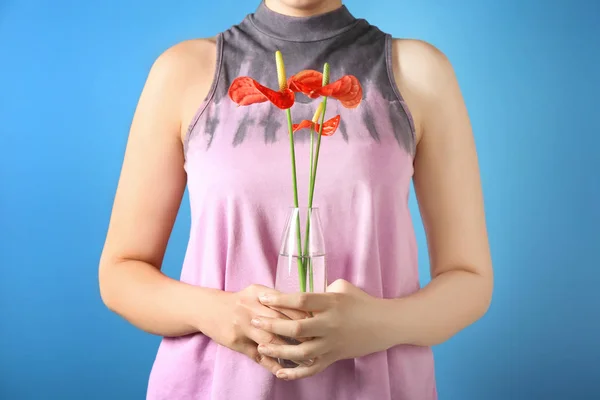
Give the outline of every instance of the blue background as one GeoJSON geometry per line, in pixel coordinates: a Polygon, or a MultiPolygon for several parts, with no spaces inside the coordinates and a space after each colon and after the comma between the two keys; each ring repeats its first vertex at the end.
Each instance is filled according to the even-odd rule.
{"type": "MultiPolygon", "coordinates": [[[[492,307],[482,320],[435,350],[439,393],[442,400],[591,399],[600,391],[600,297],[597,290],[600,284],[600,133],[598,96],[600,89],[600,3],[595,1],[448,0],[370,1],[346,1],[351,11],[396,36],[425,39],[443,50],[454,64],[470,112],[478,146],[497,284],[492,307]]],[[[97,265],[105,234],[132,114],[151,62],[166,48],[184,39],[211,36],[237,22],[256,7],[258,1],[148,0],[67,1],[63,0],[0,0],[0,399],[144,399],[147,377],[160,339],[141,332],[104,308],[97,287],[97,265]]],[[[186,197],[165,260],[165,272],[178,276],[186,245],[189,213],[186,197]]],[[[425,241],[414,196],[411,200],[420,245],[422,282],[429,280],[425,241]]]]}

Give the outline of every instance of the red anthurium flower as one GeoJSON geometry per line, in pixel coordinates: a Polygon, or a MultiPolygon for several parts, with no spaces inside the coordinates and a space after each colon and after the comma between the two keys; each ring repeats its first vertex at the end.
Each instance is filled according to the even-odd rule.
{"type": "Polygon", "coordinates": [[[311,98],[316,98],[320,96],[325,96],[334,98],[340,101],[345,108],[356,108],[362,100],[363,91],[360,83],[356,77],[351,75],[344,76],[336,81],[325,86],[322,86],[322,82],[323,76],[321,72],[313,70],[304,70],[293,76],[288,81],[290,89],[296,92],[300,92],[311,98]]]}
{"type": "MultiPolygon", "coordinates": [[[[341,118],[339,114],[337,116],[328,120],[324,122],[323,127],[322,136],[332,136],[338,128],[341,118]]],[[[316,132],[318,133],[320,129],[320,124],[308,120],[304,120],[299,124],[293,124],[293,131],[295,132],[302,129],[309,128],[313,127],[316,132]]]]}
{"type": "Polygon", "coordinates": [[[304,70],[290,78],[288,83],[291,89],[295,92],[300,92],[306,95],[311,98],[318,98],[320,94],[313,92],[322,87],[323,74],[321,72],[313,70],[304,70]]]}
{"type": "Polygon", "coordinates": [[[262,85],[250,77],[238,77],[231,84],[228,94],[231,99],[240,106],[244,106],[269,101],[280,109],[290,109],[294,103],[295,98],[295,94],[291,89],[287,87],[282,90],[276,91],[262,85]]]}

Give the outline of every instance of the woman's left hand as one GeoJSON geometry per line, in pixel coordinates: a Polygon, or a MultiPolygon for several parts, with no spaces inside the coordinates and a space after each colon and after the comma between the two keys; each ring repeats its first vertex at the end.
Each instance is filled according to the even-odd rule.
{"type": "Polygon", "coordinates": [[[301,310],[311,312],[314,316],[301,320],[291,320],[275,319],[257,316],[252,320],[252,324],[258,328],[279,335],[305,341],[297,345],[259,344],[258,351],[263,355],[274,358],[302,361],[309,365],[279,370],[276,375],[279,379],[294,380],[312,376],[322,371],[337,360],[354,358],[384,350],[391,347],[384,336],[386,330],[381,328],[384,321],[385,300],[372,297],[347,281],[337,280],[327,288],[327,293],[312,293],[272,294],[259,297],[260,302],[270,307],[301,310]]]}

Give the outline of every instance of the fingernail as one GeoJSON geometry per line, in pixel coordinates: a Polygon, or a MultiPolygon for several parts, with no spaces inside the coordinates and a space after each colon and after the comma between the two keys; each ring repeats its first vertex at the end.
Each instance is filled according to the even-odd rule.
{"type": "Polygon", "coordinates": [[[262,303],[268,303],[272,300],[271,299],[267,294],[263,293],[259,295],[259,301],[262,303]]]}
{"type": "Polygon", "coordinates": [[[283,379],[287,379],[287,375],[286,374],[282,372],[278,372],[276,376],[278,377],[276,378],[283,379]]]}
{"type": "Polygon", "coordinates": [[[265,345],[259,345],[258,347],[258,351],[263,354],[268,355],[269,353],[269,348],[265,345]]]}
{"type": "Polygon", "coordinates": [[[309,360],[299,361],[295,361],[295,362],[304,366],[309,367],[313,365],[314,363],[314,359],[307,359],[309,360]]]}
{"type": "Polygon", "coordinates": [[[257,318],[255,318],[251,320],[251,324],[256,327],[259,327],[260,325],[260,320],[257,318]]]}

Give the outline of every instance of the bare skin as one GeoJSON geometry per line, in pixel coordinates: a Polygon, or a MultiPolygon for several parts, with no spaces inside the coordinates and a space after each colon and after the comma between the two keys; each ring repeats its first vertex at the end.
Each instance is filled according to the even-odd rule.
{"type": "MultiPolygon", "coordinates": [[[[417,293],[403,299],[376,299],[345,281],[335,281],[325,294],[303,295],[283,295],[266,287],[252,286],[236,294],[188,285],[165,276],[160,270],[167,245],[185,187],[182,142],[191,119],[210,88],[215,70],[216,44],[211,38],[181,42],[160,56],[151,69],[132,122],[127,148],[99,270],[101,295],[107,306],[141,329],[161,336],[178,336],[201,332],[222,345],[249,356],[282,379],[299,379],[316,374],[337,360],[365,355],[401,344],[434,345],[443,342],[481,317],[488,309],[492,294],[493,276],[485,222],[477,158],[469,119],[451,64],[441,52],[429,44],[413,40],[394,40],[394,77],[413,115],[417,129],[417,147],[414,182],[429,247],[432,282],[417,293]],[[304,361],[308,365],[290,370],[282,369],[271,357],[279,357],[304,361]],[[304,344],[288,346],[276,341],[274,333],[301,338],[304,344]],[[303,319],[304,311],[315,311],[315,318],[303,319]]],[[[300,16],[313,15],[339,7],[340,1],[312,0],[270,0],[266,4],[277,12],[300,16]]]]}
{"type": "Polygon", "coordinates": [[[265,3],[269,9],[281,14],[297,17],[303,17],[321,14],[333,11],[340,7],[342,3],[338,0],[265,0],[265,3]]]}

